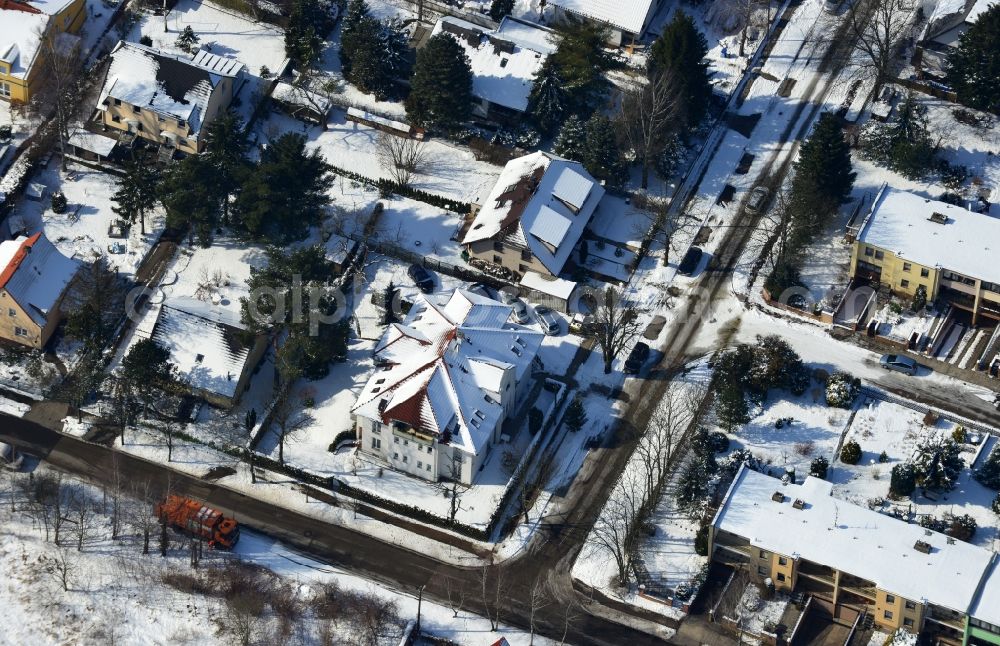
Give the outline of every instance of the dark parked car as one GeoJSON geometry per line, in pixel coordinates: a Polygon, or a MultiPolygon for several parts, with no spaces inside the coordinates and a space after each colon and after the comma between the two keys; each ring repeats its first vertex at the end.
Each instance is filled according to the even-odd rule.
{"type": "Polygon", "coordinates": [[[423,267],[417,264],[412,264],[408,270],[408,275],[421,292],[426,293],[431,293],[434,288],[434,280],[430,273],[423,267]]]}
{"type": "Polygon", "coordinates": [[[687,276],[689,276],[694,273],[701,261],[704,252],[698,247],[693,246],[690,247],[678,266],[678,273],[687,276]]]}
{"type": "Polygon", "coordinates": [[[624,368],[625,374],[629,374],[633,375],[638,374],[644,364],[648,359],[650,355],[650,346],[643,342],[637,342],[625,362],[624,368]]]}
{"type": "Polygon", "coordinates": [[[914,360],[904,356],[889,354],[881,356],[880,365],[887,370],[894,370],[912,376],[916,374],[918,368],[918,364],[914,360]]]}

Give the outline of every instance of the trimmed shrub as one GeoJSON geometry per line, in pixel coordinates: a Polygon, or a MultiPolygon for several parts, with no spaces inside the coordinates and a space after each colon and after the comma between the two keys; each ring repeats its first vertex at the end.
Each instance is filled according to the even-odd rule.
{"type": "Polygon", "coordinates": [[[896,497],[903,497],[911,495],[916,487],[916,472],[912,464],[908,463],[902,463],[894,466],[891,471],[890,484],[890,494],[896,497]]]}
{"type": "Polygon", "coordinates": [[[851,440],[843,445],[840,455],[840,460],[846,464],[855,465],[859,462],[862,456],[863,452],[860,445],[855,441],[851,440]]]}
{"type": "Polygon", "coordinates": [[[878,459],[879,463],[886,463],[889,461],[889,457],[885,451],[882,451],[880,454],[878,459]]]}
{"type": "Polygon", "coordinates": [[[975,534],[978,527],[976,519],[968,514],[954,517],[951,522],[945,533],[953,538],[967,542],[970,541],[975,534]]]}
{"type": "Polygon", "coordinates": [[[826,479],[829,466],[828,460],[825,457],[821,456],[816,458],[811,462],[809,475],[822,479],[826,479]]]}
{"type": "Polygon", "coordinates": [[[51,201],[51,207],[53,212],[57,214],[62,214],[66,211],[68,204],[67,198],[65,196],[60,190],[52,194],[51,201]]]}
{"type": "Polygon", "coordinates": [[[701,556],[708,556],[708,543],[709,525],[706,524],[701,526],[696,535],[694,545],[696,553],[701,556]]]}

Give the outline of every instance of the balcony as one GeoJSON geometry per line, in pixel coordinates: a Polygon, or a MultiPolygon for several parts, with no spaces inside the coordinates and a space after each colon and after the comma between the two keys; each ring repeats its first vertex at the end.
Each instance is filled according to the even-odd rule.
{"type": "Polygon", "coordinates": [[[806,579],[810,581],[822,584],[832,589],[835,584],[833,575],[826,575],[813,572],[808,572],[800,569],[798,573],[799,580],[806,579]]]}

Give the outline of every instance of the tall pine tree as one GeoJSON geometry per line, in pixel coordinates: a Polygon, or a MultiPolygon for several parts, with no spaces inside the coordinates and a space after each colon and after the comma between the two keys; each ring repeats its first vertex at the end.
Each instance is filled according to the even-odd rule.
{"type": "Polygon", "coordinates": [[[549,58],[543,64],[534,78],[527,109],[531,119],[539,131],[549,135],[562,123],[570,105],[570,100],[557,66],[553,59],[549,58]]]}
{"type": "Polygon", "coordinates": [[[213,230],[218,222],[221,209],[221,196],[217,186],[215,175],[215,167],[209,159],[202,155],[192,155],[171,166],[164,177],[161,187],[161,200],[167,212],[167,223],[169,227],[182,229],[189,228],[198,238],[201,245],[207,247],[211,244],[213,230]]]}
{"type": "Polygon", "coordinates": [[[228,225],[230,199],[236,192],[249,169],[245,156],[249,149],[244,133],[242,119],[232,111],[228,111],[220,117],[212,121],[208,128],[207,141],[205,156],[214,167],[214,174],[219,188],[222,193],[222,224],[228,225]]]}
{"type": "Polygon", "coordinates": [[[565,121],[554,144],[554,152],[562,157],[576,161],[583,161],[587,151],[587,130],[585,124],[575,115],[571,115],[565,121]]]}
{"type": "Polygon", "coordinates": [[[627,169],[619,150],[613,124],[608,118],[600,114],[595,114],[586,122],[586,140],[582,162],[590,174],[612,186],[619,186],[624,183],[627,173],[627,169]]]}
{"type": "Polygon", "coordinates": [[[424,47],[418,52],[414,71],[411,81],[411,91],[406,100],[406,111],[411,122],[418,126],[433,128],[448,132],[456,130],[471,115],[472,97],[472,74],[470,62],[462,46],[450,35],[442,33],[430,38],[424,47]]]}
{"type": "Polygon", "coordinates": [[[685,122],[691,127],[697,126],[706,115],[712,94],[712,88],[709,80],[708,63],[705,57],[708,51],[707,41],[689,16],[682,11],[677,11],[672,20],[651,47],[648,62],[649,72],[663,72],[671,75],[677,84],[679,96],[683,99],[681,109],[685,122]]]}
{"type": "Polygon", "coordinates": [[[360,28],[366,19],[370,18],[369,9],[365,0],[351,0],[345,13],[341,26],[341,33],[339,54],[342,72],[345,78],[349,78],[352,72],[353,60],[352,54],[358,46],[362,39],[360,35],[360,28]]]}
{"type": "Polygon", "coordinates": [[[121,178],[118,189],[111,198],[114,203],[112,210],[120,219],[133,224],[138,220],[142,234],[145,235],[145,215],[156,205],[159,188],[159,174],[154,166],[133,158],[126,167],[126,174],[121,178]]]}
{"type": "Polygon", "coordinates": [[[947,80],[957,94],[959,102],[973,108],[1000,114],[1000,62],[1000,4],[992,4],[960,37],[958,47],[952,50],[948,57],[947,66],[947,80]]]}
{"type": "Polygon", "coordinates": [[[510,15],[513,11],[514,7],[514,0],[492,0],[492,2],[489,10],[489,14],[492,20],[499,22],[505,17],[510,15]]]}

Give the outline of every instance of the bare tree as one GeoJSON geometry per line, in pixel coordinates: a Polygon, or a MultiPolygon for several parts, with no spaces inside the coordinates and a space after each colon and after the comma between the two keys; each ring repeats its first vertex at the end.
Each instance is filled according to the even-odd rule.
{"type": "Polygon", "coordinates": [[[392,180],[401,186],[408,187],[414,174],[426,172],[430,158],[424,142],[410,138],[400,137],[384,132],[379,132],[376,143],[376,155],[383,170],[389,174],[392,180]]]}
{"type": "Polygon", "coordinates": [[[638,335],[641,327],[638,309],[627,302],[621,289],[609,285],[602,294],[598,294],[598,301],[596,309],[593,313],[593,328],[596,332],[598,344],[601,348],[605,374],[611,373],[613,360],[627,348],[638,335]]]}
{"type": "Polygon", "coordinates": [[[505,570],[499,566],[484,564],[480,569],[480,582],[483,605],[492,631],[498,630],[501,620],[500,616],[501,608],[510,591],[510,586],[507,580],[505,570]]]}
{"type": "Polygon", "coordinates": [[[645,501],[643,497],[644,489],[642,481],[634,471],[628,470],[622,476],[613,489],[588,538],[588,542],[595,548],[605,552],[614,559],[617,571],[616,575],[619,585],[627,585],[633,561],[637,538],[637,527],[645,501]]]}
{"type": "Polygon", "coordinates": [[[261,591],[252,587],[247,587],[227,596],[224,606],[221,622],[225,629],[243,646],[248,646],[256,642],[264,627],[264,621],[263,614],[266,607],[266,601],[261,591]]]}
{"type": "Polygon", "coordinates": [[[79,54],[79,41],[70,34],[54,29],[48,29],[46,25],[36,29],[36,37],[42,54],[39,58],[43,63],[42,73],[35,76],[43,80],[43,84],[37,89],[32,101],[41,106],[50,106],[54,109],[56,124],[62,155],[62,169],[66,170],[66,142],[69,136],[69,126],[74,108],[81,95],[79,90],[82,73],[82,60],[79,54]]]}
{"type": "Polygon", "coordinates": [[[648,188],[650,170],[656,157],[662,151],[672,129],[678,125],[681,109],[679,89],[672,74],[668,71],[653,72],[648,81],[634,83],[623,93],[621,109],[615,123],[620,141],[631,151],[642,168],[641,188],[648,188]]]}
{"type": "Polygon", "coordinates": [[[341,93],[341,86],[335,78],[325,71],[315,66],[309,66],[298,74],[291,86],[291,99],[301,105],[310,107],[319,115],[324,115],[319,124],[323,130],[327,130],[327,120],[325,116],[330,110],[332,99],[341,93]]]}
{"type": "Polygon", "coordinates": [[[529,646],[533,645],[536,631],[536,617],[539,611],[552,604],[552,598],[549,594],[548,587],[540,574],[532,585],[529,596],[529,646]]]}
{"type": "Polygon", "coordinates": [[[272,416],[272,421],[278,440],[278,451],[279,462],[284,464],[284,451],[286,443],[308,426],[314,421],[314,417],[302,407],[301,402],[293,400],[288,388],[284,388],[280,393],[275,401],[272,416]]]}
{"type": "Polygon", "coordinates": [[[453,613],[453,618],[457,618],[459,613],[463,608],[466,602],[467,592],[464,581],[459,580],[457,581],[451,577],[445,576],[445,592],[449,607],[453,613]]]}
{"type": "Polygon", "coordinates": [[[636,219],[633,233],[641,239],[647,240],[651,243],[658,243],[664,248],[663,261],[664,266],[668,265],[673,255],[675,243],[678,234],[700,227],[701,218],[687,212],[683,209],[678,209],[677,213],[671,214],[667,199],[647,196],[644,208],[637,210],[641,217],[636,219]]]}
{"type": "Polygon", "coordinates": [[[128,524],[143,535],[142,554],[149,555],[150,539],[153,531],[159,524],[159,520],[155,517],[153,508],[156,503],[153,486],[149,478],[132,484],[132,501],[127,510],[128,524]]]}
{"type": "Polygon", "coordinates": [[[68,515],[73,524],[73,533],[76,538],[77,551],[82,551],[83,545],[92,538],[95,532],[94,524],[94,506],[87,493],[82,487],[75,487],[69,497],[68,515]]]}
{"type": "Polygon", "coordinates": [[[446,472],[448,480],[450,481],[448,485],[449,489],[450,505],[449,517],[451,521],[454,521],[457,514],[461,507],[458,494],[464,460],[461,453],[452,448],[451,457],[447,466],[446,472]]]}
{"type": "Polygon", "coordinates": [[[77,566],[70,555],[69,550],[64,547],[58,547],[50,555],[41,555],[40,560],[43,571],[59,582],[64,591],[69,591],[74,576],[77,570],[77,566]]]}
{"type": "Polygon", "coordinates": [[[563,607],[563,628],[559,644],[561,646],[566,643],[566,639],[570,628],[579,616],[579,606],[575,599],[570,599],[563,607]]]}
{"type": "Polygon", "coordinates": [[[856,40],[856,56],[851,60],[855,75],[864,75],[874,80],[873,96],[877,96],[882,87],[894,77],[893,68],[902,51],[903,44],[910,31],[914,4],[903,0],[860,0],[851,4],[846,19],[849,34],[856,40]]]}
{"type": "Polygon", "coordinates": [[[669,464],[679,441],[695,419],[699,399],[705,393],[697,388],[694,392],[680,382],[675,380],[668,383],[667,388],[636,448],[636,455],[640,465],[643,478],[644,497],[647,502],[657,500],[668,472],[669,464]]]}
{"type": "Polygon", "coordinates": [[[744,56],[748,32],[751,27],[756,27],[766,29],[770,21],[771,0],[724,0],[718,4],[718,11],[725,21],[727,28],[740,30],[739,56],[744,56]],[[764,16],[760,16],[762,8],[766,9],[764,16]]]}
{"type": "Polygon", "coordinates": [[[384,599],[374,594],[364,594],[355,599],[354,617],[361,630],[362,643],[368,646],[379,646],[389,627],[399,622],[398,607],[394,600],[384,599]]]}

